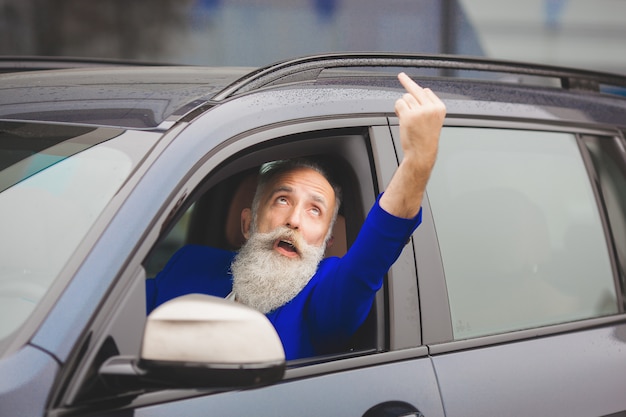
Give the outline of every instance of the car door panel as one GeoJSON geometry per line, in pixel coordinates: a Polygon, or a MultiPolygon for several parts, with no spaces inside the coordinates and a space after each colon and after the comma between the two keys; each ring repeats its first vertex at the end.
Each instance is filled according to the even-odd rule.
{"type": "MultiPolygon", "coordinates": [[[[295,363],[284,381],[276,385],[246,390],[226,390],[220,393],[195,393],[190,396],[182,391],[171,396],[172,391],[142,395],[132,405],[119,410],[95,415],[124,416],[132,410],[134,416],[198,416],[217,415],[221,416],[253,414],[259,416],[293,415],[304,416],[330,415],[335,416],[361,416],[374,407],[381,406],[368,415],[409,410],[413,407],[425,416],[444,416],[432,365],[425,347],[420,347],[417,293],[412,247],[408,244],[399,261],[389,274],[389,288],[396,295],[392,312],[384,306],[385,294],[381,291],[378,298],[380,302],[379,335],[376,348],[358,357],[353,353],[328,359],[314,358],[315,364],[295,363]],[[409,322],[402,328],[397,326],[386,332],[384,315],[389,315],[389,321],[409,322]],[[409,408],[398,407],[398,404],[408,404],[409,408]],[[391,333],[392,341],[387,341],[387,333],[391,333]]],[[[367,149],[361,137],[351,136],[333,137],[332,146],[349,151],[355,166],[361,166],[360,172],[372,173],[382,186],[388,182],[397,165],[388,126],[374,126],[369,129],[376,167],[370,166],[367,149]]],[[[285,142],[280,149],[286,156],[291,148],[303,153],[304,145],[318,144],[311,152],[321,152],[323,143],[330,150],[329,140],[321,141],[317,139],[293,141],[291,146],[285,142]]],[[[371,205],[376,195],[372,182],[364,175],[359,175],[365,206],[371,205]]],[[[190,190],[195,188],[197,179],[206,176],[197,174],[203,169],[218,164],[215,157],[195,174],[183,189],[190,190]]],[[[261,141],[258,134],[241,139],[254,144],[261,141]]],[[[278,147],[267,147],[267,157],[276,157],[278,147]]],[[[314,127],[320,129],[328,126],[318,121],[314,127]]],[[[264,141],[271,135],[266,130],[263,134],[264,141]]],[[[235,143],[237,152],[243,146],[239,143],[235,143]]],[[[253,157],[261,158],[258,149],[253,157]]],[[[228,147],[221,152],[229,153],[228,147]]]]}
{"type": "Polygon", "coordinates": [[[548,416],[603,416],[621,412],[626,414],[626,350],[626,324],[612,326],[492,346],[484,346],[464,351],[433,355],[433,362],[441,389],[442,399],[448,417],[541,415],[548,416]],[[615,367],[615,363],[623,363],[623,367],[615,367]]]}
{"type": "MultiPolygon", "coordinates": [[[[373,406],[390,401],[401,401],[413,405],[425,416],[444,416],[430,359],[425,357],[417,359],[378,365],[360,369],[338,372],[297,380],[289,380],[274,386],[242,391],[233,391],[199,397],[136,409],[134,416],[139,417],[171,417],[183,415],[187,417],[217,415],[222,417],[248,415],[274,417],[281,415],[307,417],[331,416],[346,417],[360,416],[373,406]]],[[[113,413],[106,415],[119,416],[125,415],[113,413]]],[[[381,359],[386,355],[380,354],[381,359]]]]}

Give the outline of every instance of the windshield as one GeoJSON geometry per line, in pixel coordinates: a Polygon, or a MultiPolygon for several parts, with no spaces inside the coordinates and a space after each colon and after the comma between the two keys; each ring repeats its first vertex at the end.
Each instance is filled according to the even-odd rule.
{"type": "Polygon", "coordinates": [[[125,131],[117,129],[0,122],[0,344],[23,324],[60,273],[98,217],[155,141],[157,134],[125,131]]]}

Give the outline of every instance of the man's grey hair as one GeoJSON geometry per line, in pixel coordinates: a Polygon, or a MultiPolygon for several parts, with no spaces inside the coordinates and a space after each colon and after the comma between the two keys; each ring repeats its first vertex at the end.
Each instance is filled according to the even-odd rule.
{"type": "Polygon", "coordinates": [[[266,188],[276,177],[282,174],[303,168],[311,169],[317,172],[325,178],[331,186],[335,195],[335,205],[333,214],[329,229],[325,240],[327,241],[331,236],[333,227],[337,218],[342,198],[341,188],[334,180],[327,170],[320,164],[313,160],[301,158],[280,160],[265,163],[260,167],[257,187],[252,204],[252,230],[255,230],[257,221],[256,217],[261,203],[261,199],[266,188]]]}

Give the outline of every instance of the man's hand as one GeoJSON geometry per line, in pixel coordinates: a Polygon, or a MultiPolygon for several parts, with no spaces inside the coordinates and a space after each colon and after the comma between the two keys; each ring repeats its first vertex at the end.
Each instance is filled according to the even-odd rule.
{"type": "Polygon", "coordinates": [[[446,112],[445,104],[429,89],[420,87],[405,74],[401,73],[398,78],[407,91],[395,104],[395,111],[400,120],[400,135],[404,156],[404,161],[410,161],[416,163],[416,168],[429,174],[434,164],[436,157],[440,132],[446,112]]]}
{"type": "Polygon", "coordinates": [[[397,77],[407,92],[395,104],[395,111],[399,119],[401,144],[404,155],[399,167],[380,200],[381,207],[389,213],[399,217],[408,218],[414,217],[419,211],[425,188],[436,159],[439,137],[446,111],[445,105],[430,89],[421,87],[414,82],[405,74],[401,73],[397,77]]]}

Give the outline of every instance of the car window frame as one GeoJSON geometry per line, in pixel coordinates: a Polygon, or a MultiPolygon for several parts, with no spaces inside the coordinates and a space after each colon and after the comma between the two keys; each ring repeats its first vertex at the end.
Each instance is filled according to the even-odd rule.
{"type": "MultiPolygon", "coordinates": [[[[616,234],[611,226],[612,214],[606,202],[602,182],[602,176],[599,171],[594,162],[591,148],[592,144],[587,142],[602,141],[604,140],[611,141],[622,150],[622,155],[625,155],[626,141],[621,130],[614,135],[602,134],[596,134],[578,133],[578,143],[590,176],[592,181],[593,188],[601,215],[601,219],[603,223],[607,245],[610,249],[612,267],[614,272],[614,277],[619,308],[621,312],[626,312],[626,267],[620,251],[623,255],[626,245],[616,234]]],[[[622,160],[619,168],[626,172],[626,160],[622,160]]],[[[624,174],[623,182],[626,182],[626,174],[624,174]]],[[[626,214],[622,214],[622,219],[626,218],[626,214]]]]}

